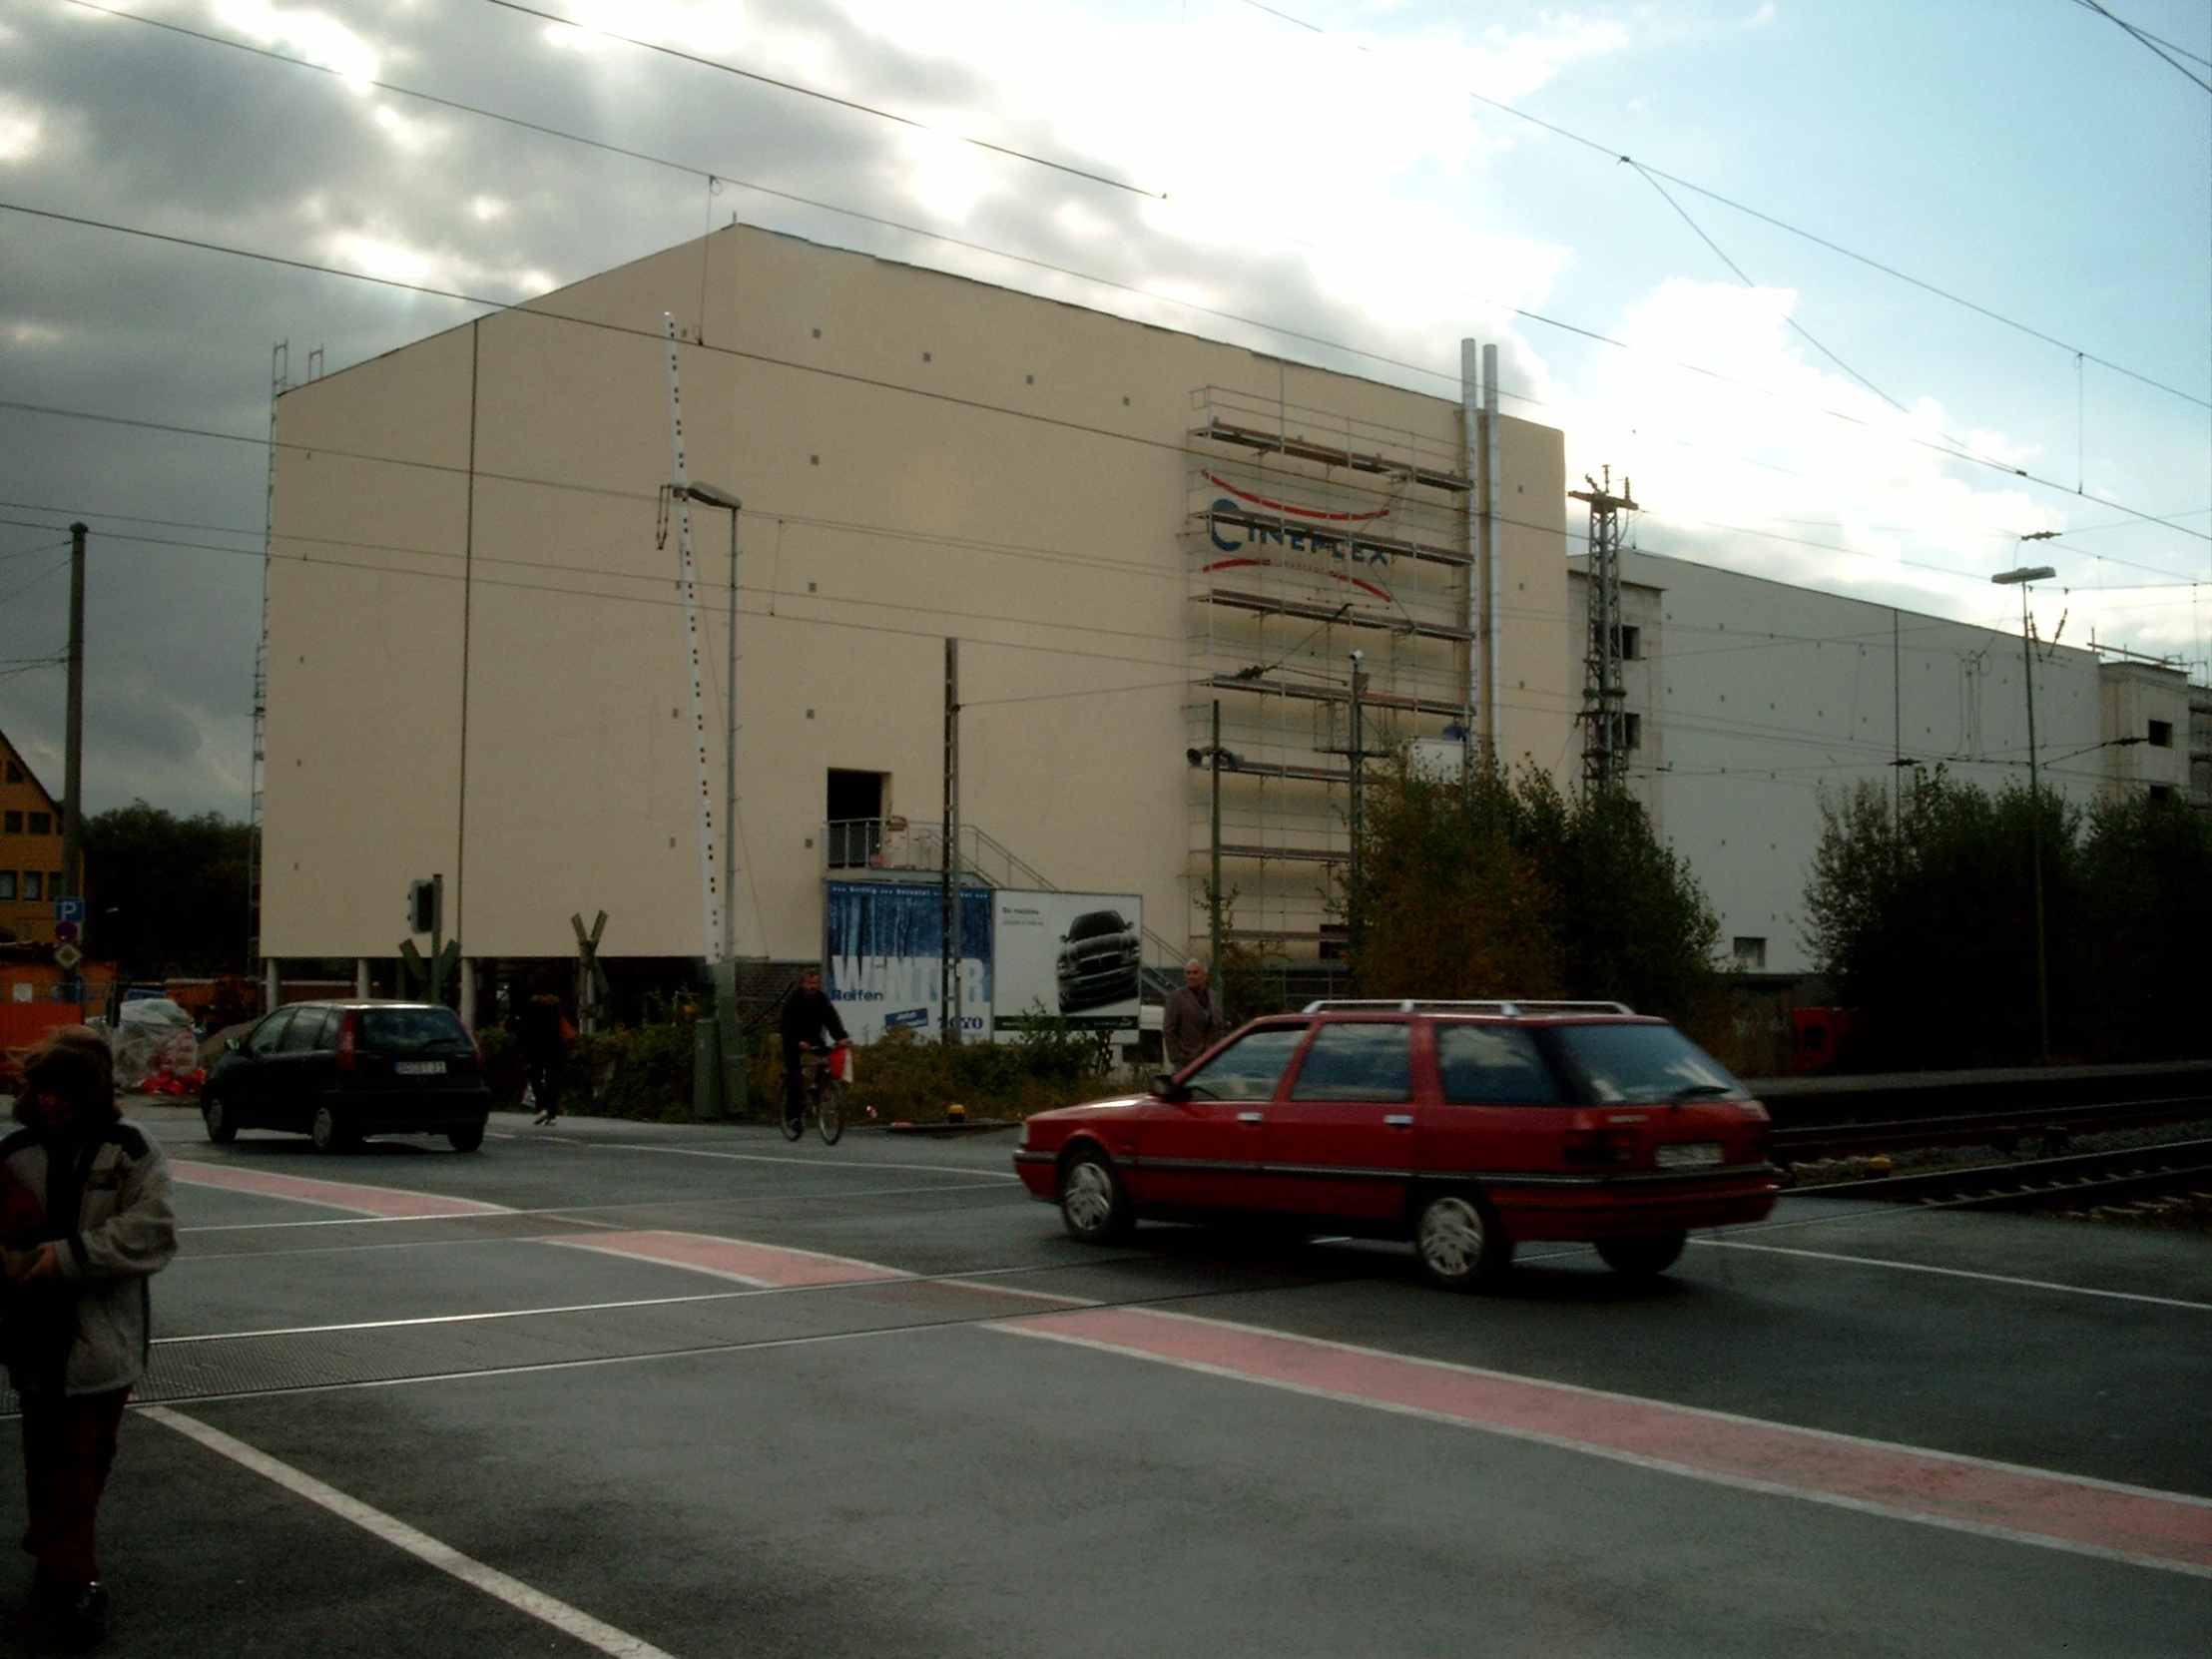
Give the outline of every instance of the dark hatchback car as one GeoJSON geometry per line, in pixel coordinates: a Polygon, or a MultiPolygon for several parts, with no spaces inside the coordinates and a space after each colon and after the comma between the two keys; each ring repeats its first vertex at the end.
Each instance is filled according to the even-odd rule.
{"type": "Polygon", "coordinates": [[[1138,1000],[1140,992],[1141,945],[1135,926],[1117,911],[1106,909],[1076,915],[1063,941],[1057,960],[1057,987],[1061,1013],[1138,1000]]]}
{"type": "Polygon", "coordinates": [[[365,1001],[296,1003],[273,1011],[244,1036],[232,1039],[202,1088],[202,1111],[210,1140],[229,1143],[243,1127],[307,1133],[321,1151],[340,1151],[368,1134],[441,1133],[456,1151],[475,1151],[482,1142],[491,1105],[478,1048],[464,1025],[449,1009],[437,1005],[365,1001]]]}

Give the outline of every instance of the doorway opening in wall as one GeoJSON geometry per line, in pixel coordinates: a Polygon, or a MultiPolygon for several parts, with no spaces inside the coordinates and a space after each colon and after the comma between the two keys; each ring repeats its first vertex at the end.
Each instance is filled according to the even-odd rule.
{"type": "Polygon", "coordinates": [[[827,862],[830,868],[865,868],[880,854],[882,823],[888,794],[889,774],[831,769],[827,771],[826,830],[827,862]]]}

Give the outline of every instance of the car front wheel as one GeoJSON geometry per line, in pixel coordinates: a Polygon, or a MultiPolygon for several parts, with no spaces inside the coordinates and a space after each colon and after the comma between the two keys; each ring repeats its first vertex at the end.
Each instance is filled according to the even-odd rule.
{"type": "Polygon", "coordinates": [[[1512,1247],[1481,1198],[1467,1192],[1445,1192],[1429,1197],[1419,1210],[1414,1223],[1414,1247],[1423,1276],[1432,1284],[1445,1289],[1470,1290],[1495,1282],[1509,1264],[1512,1247]]]}
{"type": "Polygon", "coordinates": [[[486,1125],[481,1121],[465,1127],[449,1131],[446,1136],[450,1146],[456,1153],[473,1153],[480,1148],[485,1137],[486,1125]]]}
{"type": "Polygon", "coordinates": [[[1065,1228],[1073,1238],[1088,1244],[1111,1244],[1125,1239],[1134,1228],[1135,1216],[1125,1188],[1109,1160],[1097,1151],[1082,1151],[1073,1155],[1062,1167],[1059,1186],[1059,1204],[1065,1228]]]}
{"type": "Polygon", "coordinates": [[[1613,1271],[1628,1279],[1647,1280],[1661,1275],[1678,1260],[1686,1243],[1686,1232],[1676,1232],[1601,1240],[1596,1243],[1597,1252],[1613,1271]]]}
{"type": "Polygon", "coordinates": [[[310,1138],[316,1150],[326,1153],[345,1151],[355,1138],[328,1105],[317,1106],[311,1125],[310,1138]]]}
{"type": "Polygon", "coordinates": [[[238,1127],[230,1109],[220,1097],[204,1097],[202,1108],[205,1130],[210,1141],[219,1144],[230,1144],[236,1140],[238,1127]]]}

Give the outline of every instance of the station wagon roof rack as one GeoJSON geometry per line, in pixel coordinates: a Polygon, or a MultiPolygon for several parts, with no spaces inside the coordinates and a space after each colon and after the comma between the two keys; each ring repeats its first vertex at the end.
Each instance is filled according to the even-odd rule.
{"type": "Polygon", "coordinates": [[[1302,1012],[1311,1013],[1356,1011],[1492,1013],[1510,1017],[1531,1014],[1606,1013],[1627,1015],[1635,1013],[1627,1004],[1612,1000],[1510,1000],[1492,999],[1458,1000],[1400,999],[1323,999],[1309,1003],[1302,1012]]]}

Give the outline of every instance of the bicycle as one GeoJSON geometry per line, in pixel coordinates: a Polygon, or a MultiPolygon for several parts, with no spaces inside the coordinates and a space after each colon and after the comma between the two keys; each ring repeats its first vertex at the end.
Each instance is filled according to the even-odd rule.
{"type": "Polygon", "coordinates": [[[783,1129],[788,1140],[797,1142],[805,1132],[807,1118],[811,1116],[825,1144],[836,1145],[844,1129],[844,1098],[850,1063],[850,1043],[839,1043],[826,1052],[809,1046],[801,1054],[802,1075],[806,1101],[801,1119],[784,1118],[783,1129]]]}

